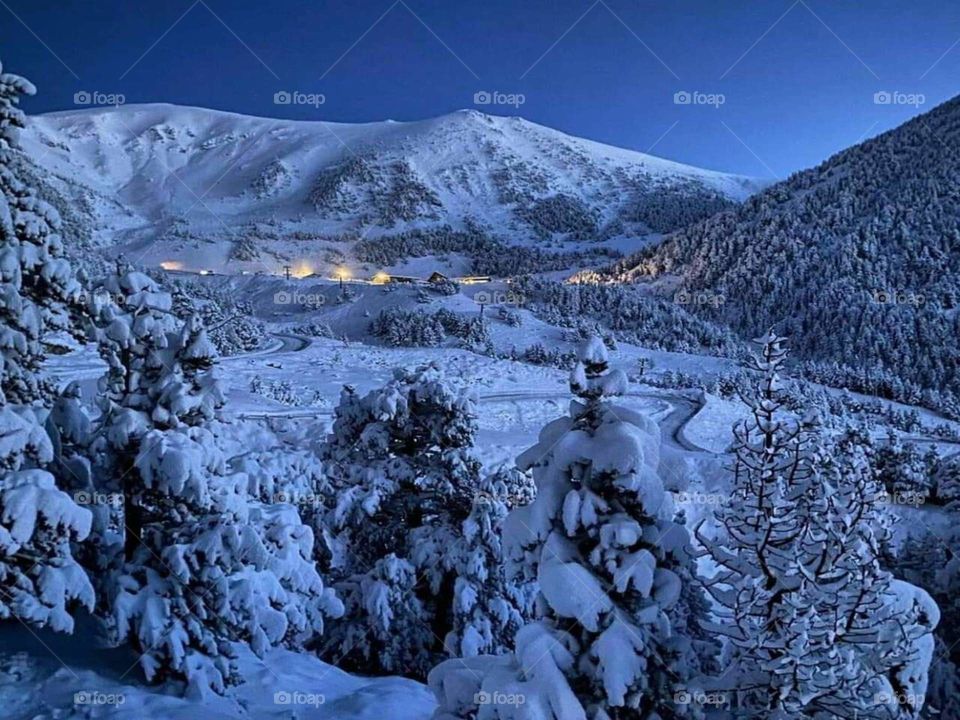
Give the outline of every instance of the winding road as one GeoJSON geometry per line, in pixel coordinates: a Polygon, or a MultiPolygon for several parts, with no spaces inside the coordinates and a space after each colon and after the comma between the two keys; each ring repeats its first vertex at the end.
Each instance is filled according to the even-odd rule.
{"type": "MultiPolygon", "coordinates": [[[[690,442],[683,431],[686,426],[703,408],[703,402],[692,399],[680,391],[630,391],[621,397],[660,401],[668,405],[671,410],[658,421],[664,442],[675,449],[686,452],[716,454],[690,442]]],[[[221,364],[226,365],[238,361],[303,352],[313,344],[313,340],[305,336],[287,332],[270,333],[273,340],[266,348],[221,358],[221,364]]],[[[569,393],[547,391],[549,392],[504,392],[479,395],[478,400],[482,404],[540,402],[552,400],[564,402],[570,399],[569,393]]],[[[288,409],[240,412],[235,416],[239,419],[304,418],[333,417],[333,410],[328,408],[294,407],[288,409]]],[[[51,370],[64,381],[77,380],[89,380],[99,377],[105,369],[104,363],[97,361],[62,365],[55,361],[51,370]]],[[[911,435],[903,438],[917,444],[949,444],[958,447],[956,454],[960,454],[960,441],[921,435],[911,435]]]]}
{"type": "MultiPolygon", "coordinates": [[[[690,442],[683,434],[683,427],[702,409],[703,404],[687,397],[678,392],[659,391],[655,392],[629,392],[620,397],[653,400],[665,403],[672,409],[658,422],[664,441],[676,449],[687,452],[713,453],[690,442]]],[[[310,338],[290,333],[271,333],[277,342],[269,347],[256,351],[223,358],[221,362],[300,352],[307,349],[313,343],[310,338]]],[[[286,419],[332,417],[334,409],[322,408],[301,407],[280,410],[248,411],[237,413],[236,418],[243,420],[282,418],[286,419]]],[[[478,401],[483,404],[503,402],[517,403],[556,400],[564,402],[570,399],[570,393],[554,392],[506,392],[478,395],[478,401]]]]}

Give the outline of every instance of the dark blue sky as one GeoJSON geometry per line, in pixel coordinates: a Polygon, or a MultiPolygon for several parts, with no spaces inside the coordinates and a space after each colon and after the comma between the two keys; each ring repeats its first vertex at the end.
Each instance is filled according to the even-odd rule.
{"type": "Polygon", "coordinates": [[[783,176],[823,160],[832,153],[896,125],[956,94],[960,67],[960,5],[939,0],[762,0],[513,0],[397,0],[258,0],[0,0],[0,56],[7,71],[27,75],[41,92],[24,106],[31,112],[74,108],[75,92],[122,93],[128,102],[174,102],[269,116],[346,121],[423,118],[474,105],[475,92],[523,93],[522,106],[486,105],[477,108],[500,114],[513,114],[578,135],[706,167],[755,175],[783,176]],[[324,95],[323,105],[276,105],[273,98],[278,90],[324,95]],[[690,104],[676,104],[675,92],[698,94],[690,104]]]}

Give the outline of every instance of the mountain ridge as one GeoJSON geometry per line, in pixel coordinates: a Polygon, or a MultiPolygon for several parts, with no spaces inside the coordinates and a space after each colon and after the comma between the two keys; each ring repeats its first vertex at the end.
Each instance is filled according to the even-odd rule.
{"type": "Polygon", "coordinates": [[[657,247],[641,251],[598,273],[581,275],[583,280],[647,283],[650,290],[682,299],[690,311],[751,337],[772,326],[790,337],[799,357],[818,364],[810,369],[828,382],[946,410],[955,416],[960,410],[960,371],[956,362],[960,352],[960,172],[960,96],[885,133],[840,152],[819,165],[765,189],[741,205],[668,235],[657,247]]]}
{"type": "Polygon", "coordinates": [[[470,109],[419,121],[352,124],[266,118],[166,104],[146,104],[56,112],[31,117],[21,140],[26,151],[70,202],[80,185],[97,221],[90,232],[94,246],[113,246],[152,265],[177,254],[190,267],[249,269],[265,265],[274,270],[306,253],[316,267],[349,261],[352,240],[424,231],[478,229],[507,243],[583,249],[584,244],[635,249],[663,230],[741,201],[764,185],[760,180],[710,171],[576,137],[519,118],[492,116],[470,109]]]}

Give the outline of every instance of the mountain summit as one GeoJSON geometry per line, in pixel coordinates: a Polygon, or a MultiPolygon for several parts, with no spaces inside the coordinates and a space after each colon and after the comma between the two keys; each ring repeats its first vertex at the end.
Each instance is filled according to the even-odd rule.
{"type": "MultiPolygon", "coordinates": [[[[671,230],[739,202],[762,186],[755,180],[701,169],[577,138],[524,120],[466,110],[423,121],[352,124],[260,118],[198,108],[151,104],[61,112],[31,118],[22,142],[29,155],[40,160],[45,178],[70,199],[81,202],[95,219],[92,242],[118,245],[154,263],[174,254],[188,263],[222,267],[237,259],[236,243],[244,241],[246,255],[291,257],[290,244],[321,238],[345,239],[382,236],[429,228],[476,226],[503,241],[522,244],[619,241],[621,247],[639,248],[645,235],[671,230]]],[[[317,244],[308,251],[321,257],[325,250],[317,244]]]]}

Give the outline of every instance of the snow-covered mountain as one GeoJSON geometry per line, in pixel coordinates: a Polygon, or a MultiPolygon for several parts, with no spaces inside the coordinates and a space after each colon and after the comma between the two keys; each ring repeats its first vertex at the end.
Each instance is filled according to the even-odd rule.
{"type": "Polygon", "coordinates": [[[619,262],[605,277],[617,281],[641,280],[683,302],[686,308],[751,337],[774,325],[791,339],[792,348],[804,358],[825,361],[815,372],[830,383],[960,412],[960,315],[956,312],[960,301],[960,98],[955,98],[893,130],[851,148],[750,198],[742,206],[670,235],[662,244],[619,262]]]}
{"type": "Polygon", "coordinates": [[[197,108],[151,104],[54,113],[31,118],[21,142],[48,185],[91,222],[86,236],[92,244],[118,247],[149,264],[175,259],[187,268],[276,269],[285,262],[316,268],[351,261],[351,240],[435,229],[477,232],[505,243],[597,247],[597,241],[622,249],[637,249],[650,234],[669,231],[739,202],[762,187],[758,180],[708,171],[573,137],[519,118],[494,117],[468,109],[425,121],[346,124],[268,119],[197,108]]]}

